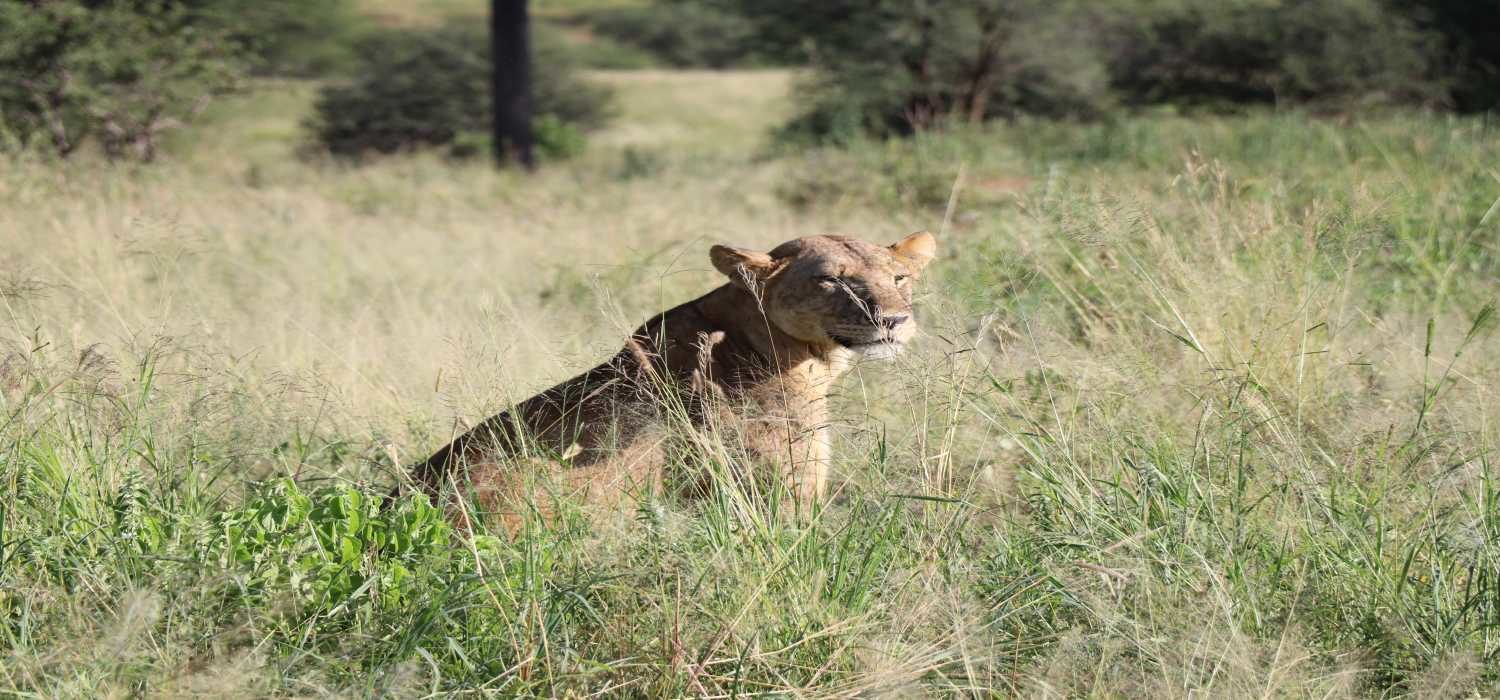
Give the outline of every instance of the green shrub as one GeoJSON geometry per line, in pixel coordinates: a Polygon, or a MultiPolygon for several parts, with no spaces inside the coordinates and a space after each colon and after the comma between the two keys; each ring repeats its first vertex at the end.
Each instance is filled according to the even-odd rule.
{"type": "Polygon", "coordinates": [[[290,597],[296,614],[331,614],[336,609],[374,602],[388,606],[409,603],[425,583],[420,576],[447,559],[451,530],[441,511],[420,499],[407,499],[388,512],[381,512],[381,500],[349,486],[333,486],[307,490],[287,478],[270,484],[241,507],[216,514],[212,534],[200,547],[208,562],[223,567],[230,592],[245,604],[257,604],[272,596],[290,597]]]}
{"type": "Polygon", "coordinates": [[[1408,0],[1392,3],[1392,10],[1400,13],[1414,25],[1438,36],[1440,53],[1434,72],[1436,78],[1443,81],[1449,92],[1449,105],[1460,112],[1478,112],[1500,110],[1500,23],[1495,5],[1469,0],[1408,0]]]}
{"type": "Polygon", "coordinates": [[[712,4],[668,1],[644,5],[609,8],[589,14],[586,21],[593,33],[623,45],[638,47],[668,65],[678,67],[726,68],[732,66],[759,65],[780,62],[760,46],[752,23],[745,17],[712,4]]]}
{"type": "Polygon", "coordinates": [[[206,24],[219,28],[232,40],[239,44],[251,63],[252,69],[259,74],[300,77],[317,77],[339,72],[348,67],[359,23],[352,0],[186,0],[206,24]]]}
{"type": "MultiPolygon", "coordinates": [[[[356,46],[355,80],[325,87],[317,98],[314,116],[309,124],[318,142],[333,154],[347,156],[371,153],[389,153],[427,147],[459,146],[454,153],[472,152],[472,134],[488,133],[492,115],[488,38],[481,27],[455,24],[431,30],[388,31],[364,39],[356,46]]],[[[554,138],[562,125],[579,132],[600,126],[608,116],[609,93],[605,89],[585,83],[574,74],[572,63],[553,37],[538,32],[534,51],[533,96],[539,137],[554,138]]],[[[550,146],[542,144],[544,156],[550,146]]]]}
{"type": "Polygon", "coordinates": [[[1374,104],[1483,108],[1500,94],[1500,58],[1493,53],[1480,14],[1461,3],[1429,0],[1412,7],[1375,0],[1227,0],[1131,0],[1119,3],[933,0],[926,2],[831,0],[813,5],[792,0],[717,0],[749,19],[757,42],[768,52],[802,52],[813,70],[801,89],[802,113],[783,130],[792,140],[847,142],[863,135],[902,135],[953,122],[976,122],[1030,115],[1052,118],[1097,118],[1122,105],[1233,106],[1249,104],[1308,105],[1320,111],[1345,111],[1374,104]]]}
{"type": "Polygon", "coordinates": [[[1270,3],[1251,0],[1190,0],[1172,3],[1141,3],[1112,22],[1111,81],[1126,101],[1137,104],[1170,102],[1190,104],[1303,103],[1338,109],[1369,103],[1431,103],[1442,98],[1442,85],[1429,77],[1435,49],[1434,38],[1375,0],[1310,0],[1294,3],[1270,3]]]}
{"type": "Polygon", "coordinates": [[[536,148],[542,157],[560,159],[570,157],[581,153],[585,145],[585,137],[577,127],[552,114],[544,114],[534,120],[533,128],[536,148]]]}
{"type": "Polygon", "coordinates": [[[881,136],[921,131],[951,120],[974,122],[1026,113],[1063,117],[1095,115],[1109,106],[1105,72],[1076,11],[1064,11],[1039,0],[1017,2],[940,0],[925,2],[834,0],[811,6],[792,0],[729,0],[756,25],[759,38],[775,51],[802,51],[813,68],[813,78],[802,86],[801,102],[807,109],[785,130],[790,137],[815,140],[845,140],[861,132],[881,136]]]}
{"type": "MultiPolygon", "coordinates": [[[[586,143],[586,138],[578,128],[550,114],[546,114],[534,119],[533,130],[534,144],[538,155],[544,159],[564,159],[581,153],[586,143]]],[[[446,151],[449,157],[461,160],[485,156],[493,152],[493,138],[490,133],[473,131],[457,133],[446,151]]]]}
{"type": "Polygon", "coordinates": [[[230,88],[245,68],[241,46],[199,15],[174,3],[85,2],[81,0],[60,0],[35,4],[11,2],[0,3],[0,72],[0,127],[22,144],[44,145],[51,151],[67,156],[90,139],[96,139],[111,157],[131,156],[150,161],[156,154],[159,136],[163,131],[190,121],[210,97],[230,88]]]}

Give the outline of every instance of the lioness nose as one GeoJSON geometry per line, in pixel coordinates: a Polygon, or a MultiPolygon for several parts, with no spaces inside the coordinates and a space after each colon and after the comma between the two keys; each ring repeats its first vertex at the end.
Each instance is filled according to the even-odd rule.
{"type": "Polygon", "coordinates": [[[881,318],[880,322],[882,326],[889,329],[893,329],[903,324],[910,318],[909,315],[886,315],[881,318]]]}

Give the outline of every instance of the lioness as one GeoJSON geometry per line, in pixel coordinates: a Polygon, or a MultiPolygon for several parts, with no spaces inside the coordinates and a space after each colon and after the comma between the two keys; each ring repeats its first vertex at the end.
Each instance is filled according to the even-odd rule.
{"type": "Polygon", "coordinates": [[[441,449],[412,470],[415,484],[435,498],[445,482],[467,483],[483,507],[500,512],[512,528],[521,512],[515,499],[524,490],[514,457],[524,454],[546,458],[565,490],[592,502],[613,500],[636,486],[660,484],[672,442],[663,426],[671,415],[697,426],[727,427],[758,468],[768,468],[789,487],[799,504],[807,505],[825,495],[829,454],[826,399],[831,385],[856,357],[887,358],[896,355],[913,335],[912,284],[934,256],[937,244],[931,234],[919,231],[888,247],[841,236],[813,236],[785,242],[767,253],[719,245],[710,248],[710,261],[730,282],[645,322],[612,359],[490,418],[441,449]]]}

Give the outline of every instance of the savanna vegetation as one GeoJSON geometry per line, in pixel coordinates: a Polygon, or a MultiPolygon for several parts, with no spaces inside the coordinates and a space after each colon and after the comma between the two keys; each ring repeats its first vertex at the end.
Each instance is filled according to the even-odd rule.
{"type": "MultiPolygon", "coordinates": [[[[179,129],[153,131],[154,163],[115,152],[89,110],[76,112],[88,134],[63,158],[41,120],[33,137],[11,139],[0,166],[0,694],[24,697],[423,695],[821,696],[878,695],[1483,697],[1500,693],[1500,473],[1495,454],[1500,358],[1494,305],[1500,292],[1500,132],[1491,118],[1439,110],[1482,93],[1482,83],[1415,106],[1254,105],[1125,99],[1125,87],[1094,117],[1000,110],[1003,119],[949,120],[893,141],[851,127],[832,143],[792,147],[785,136],[833,73],[815,61],[798,68],[580,70],[574,77],[614,96],[579,145],[530,176],[457,157],[465,139],[353,161],[317,145],[318,106],[357,82],[362,37],[409,31],[415,47],[483,10],[471,4],[365,0],[349,8],[349,52],[328,51],[337,73],[235,49],[234,84],[215,85],[179,129]],[[720,283],[705,255],[715,241],[758,247],[822,231],[890,241],[923,227],[939,235],[942,252],[919,287],[920,340],[899,360],[857,366],[836,394],[835,497],[807,519],[771,517],[764,495],[723,479],[705,500],[653,497],[626,514],[569,503],[515,537],[484,523],[460,532],[417,495],[383,512],[379,501],[402,470],[469,424],[599,361],[643,318],[720,283]]],[[[575,61],[638,49],[591,42],[586,21],[635,3],[571,3],[537,11],[575,61]]],[[[736,456],[726,448],[684,466],[712,472],[736,456]]],[[[756,66],[790,61],[766,38],[756,66]]]]}

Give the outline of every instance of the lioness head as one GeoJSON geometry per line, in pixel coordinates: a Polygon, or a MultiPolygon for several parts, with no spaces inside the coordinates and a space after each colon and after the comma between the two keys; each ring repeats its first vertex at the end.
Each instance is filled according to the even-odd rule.
{"type": "Polygon", "coordinates": [[[880,246],[844,236],[815,236],[788,241],[767,253],[718,245],[709,252],[714,267],[759,297],[767,319],[781,331],[797,339],[817,346],[841,346],[873,358],[887,358],[898,354],[917,329],[912,317],[912,286],[920,272],[934,257],[937,243],[931,234],[919,231],[890,246],[880,246]]]}

